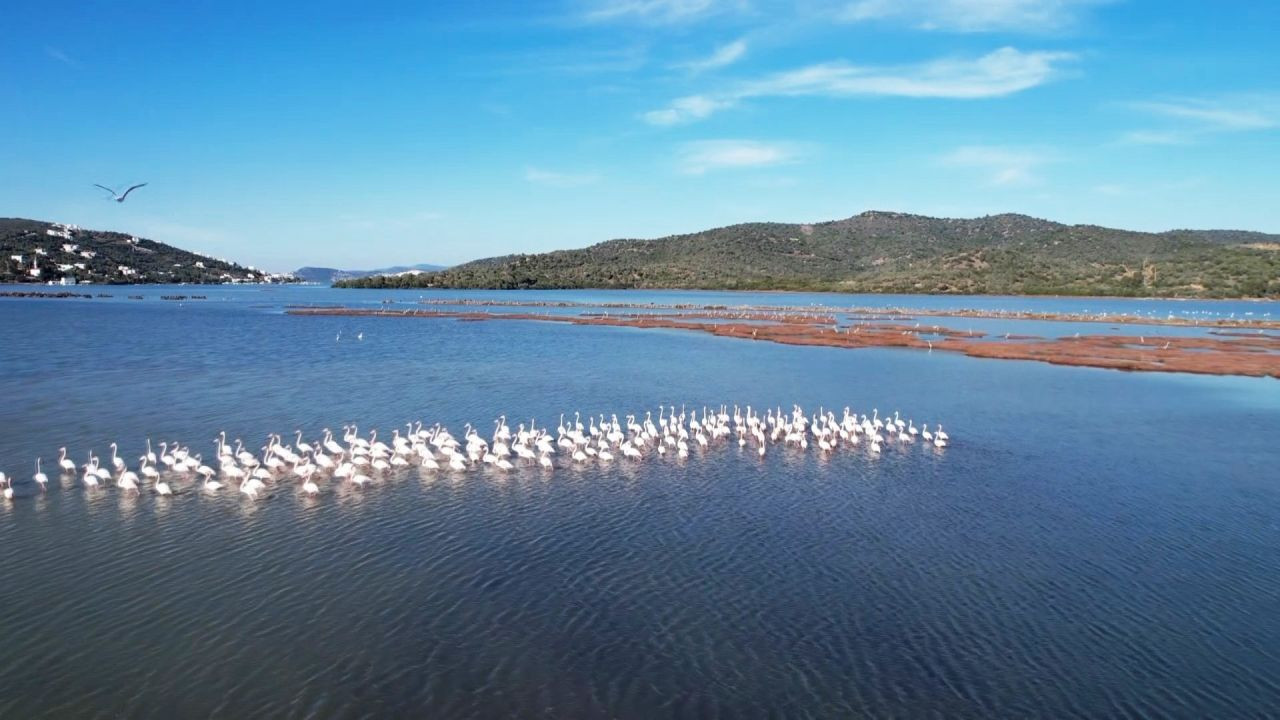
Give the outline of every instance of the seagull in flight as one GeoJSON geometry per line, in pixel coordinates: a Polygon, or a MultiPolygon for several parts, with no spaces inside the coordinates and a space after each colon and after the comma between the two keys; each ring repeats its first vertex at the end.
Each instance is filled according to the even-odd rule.
{"type": "Polygon", "coordinates": [[[109,187],[95,183],[94,184],[95,186],[106,190],[112,194],[112,199],[121,204],[131,192],[136,189],[148,185],[145,182],[131,186],[122,193],[118,193],[113,189],[109,187]]]}

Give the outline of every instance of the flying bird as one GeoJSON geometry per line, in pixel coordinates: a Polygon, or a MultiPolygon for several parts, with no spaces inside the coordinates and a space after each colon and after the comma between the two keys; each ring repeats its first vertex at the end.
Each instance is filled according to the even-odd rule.
{"type": "Polygon", "coordinates": [[[95,183],[94,185],[105,190],[106,190],[112,194],[112,199],[121,204],[131,192],[136,189],[147,185],[147,183],[142,183],[131,186],[122,193],[118,193],[112,188],[95,183]]]}

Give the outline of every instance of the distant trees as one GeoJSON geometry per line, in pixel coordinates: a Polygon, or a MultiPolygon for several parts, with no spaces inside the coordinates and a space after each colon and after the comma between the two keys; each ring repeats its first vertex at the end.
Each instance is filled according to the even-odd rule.
{"type": "Polygon", "coordinates": [[[745,224],[654,240],[613,240],[578,250],[487,259],[432,273],[367,277],[337,283],[341,287],[398,288],[679,288],[907,293],[1034,294],[1203,297],[1278,297],[1280,288],[1280,238],[1253,233],[1179,231],[1154,235],[1092,226],[1068,226],[1019,215],[1001,215],[971,220],[949,220],[894,213],[866,213],[846,220],[804,226],[772,223],[745,224]]]}

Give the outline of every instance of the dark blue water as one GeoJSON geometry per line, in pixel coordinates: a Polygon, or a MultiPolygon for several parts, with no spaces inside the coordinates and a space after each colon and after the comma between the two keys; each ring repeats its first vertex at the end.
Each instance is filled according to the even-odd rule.
{"type": "MultiPolygon", "coordinates": [[[[112,300],[0,300],[0,470],[17,477],[18,502],[0,505],[0,717],[441,717],[1266,716],[1280,704],[1280,384],[1274,380],[1129,373],[908,351],[793,347],[688,333],[512,322],[286,316],[279,308],[289,302],[377,301],[384,296],[305,288],[181,289],[209,296],[204,302],[128,301],[115,287],[112,300]],[[133,465],[146,440],[179,440],[210,457],[216,432],[258,441],[267,431],[316,433],[352,421],[387,431],[413,419],[490,428],[496,415],[554,423],[561,411],[622,414],[672,404],[887,408],[946,426],[954,441],[946,451],[891,449],[883,455],[772,452],[763,460],[729,446],[687,459],[436,478],[409,471],[359,490],[328,482],[314,500],[285,485],[255,503],[231,493],[138,497],[56,481],[41,495],[28,480],[37,454],[49,465],[65,444],[76,461],[116,440],[133,465]]],[[[611,302],[685,302],[654,293],[605,293],[611,302]]],[[[559,293],[564,299],[603,303],[599,293],[559,293]]]]}

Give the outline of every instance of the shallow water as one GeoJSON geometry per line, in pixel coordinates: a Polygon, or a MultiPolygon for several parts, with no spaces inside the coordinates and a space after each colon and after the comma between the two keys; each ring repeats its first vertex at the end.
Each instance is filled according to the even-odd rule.
{"type": "MultiPolygon", "coordinates": [[[[1280,701],[1280,492],[1275,479],[1280,433],[1280,384],[1273,380],[1130,373],[887,349],[847,350],[744,342],[695,333],[513,322],[286,316],[280,308],[291,302],[376,302],[395,293],[348,293],[317,288],[101,289],[111,300],[0,300],[0,469],[17,477],[18,502],[0,506],[0,717],[364,717],[393,715],[469,717],[1216,716],[1267,715],[1280,701]],[[954,441],[948,450],[890,448],[879,460],[860,453],[771,452],[763,461],[728,446],[678,461],[431,477],[408,471],[358,491],[329,483],[311,500],[286,483],[255,504],[229,492],[207,497],[183,485],[174,499],[85,490],[69,479],[40,494],[29,480],[37,454],[50,466],[64,444],[77,463],[116,440],[133,466],[146,440],[179,440],[211,457],[216,431],[257,442],[267,431],[316,433],[352,421],[387,432],[412,419],[491,428],[494,416],[554,424],[560,411],[638,413],[661,404],[793,404],[901,411],[919,422],[943,422],[954,441]],[[209,300],[175,303],[154,295],[206,294],[209,300]]],[[[557,299],[597,302],[797,302],[789,295],[562,292],[557,299]]]]}

